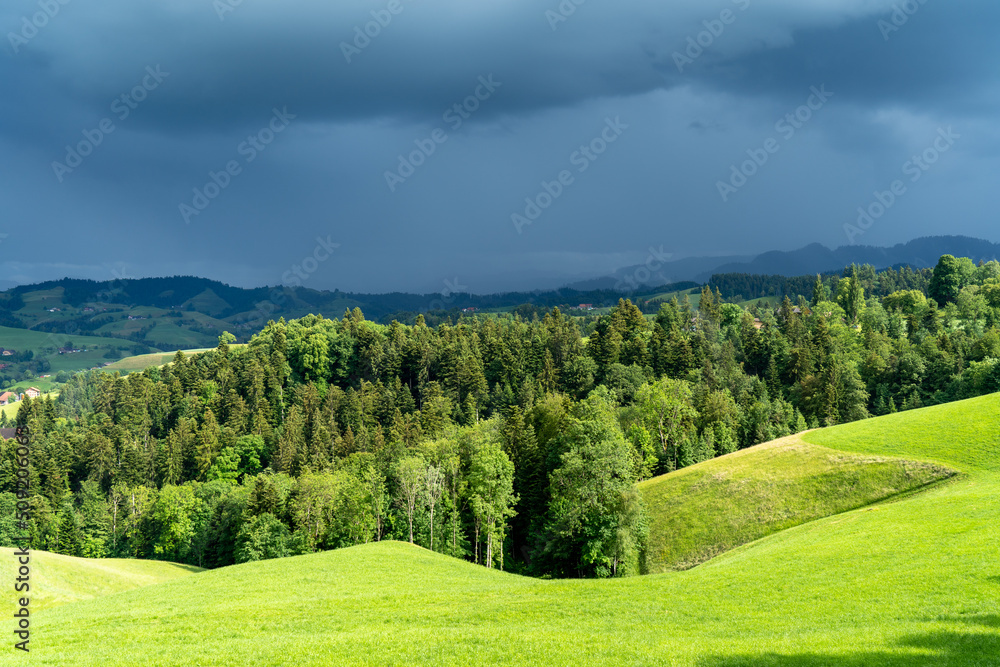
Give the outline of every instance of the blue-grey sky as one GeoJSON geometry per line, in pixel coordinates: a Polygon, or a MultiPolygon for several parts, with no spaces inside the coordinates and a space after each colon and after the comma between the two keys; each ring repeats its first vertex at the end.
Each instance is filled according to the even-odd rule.
{"type": "Polygon", "coordinates": [[[461,288],[476,292],[555,286],[646,261],[650,246],[679,257],[792,249],[811,243],[888,245],[931,234],[963,234],[997,241],[995,195],[1000,153],[1000,7],[995,0],[475,0],[104,0],[7,0],[0,10],[0,286],[66,276],[96,278],[193,274],[244,286],[283,283],[300,266],[298,281],[320,290],[429,292],[461,288]],[[879,214],[857,227],[860,207],[879,214]]]}

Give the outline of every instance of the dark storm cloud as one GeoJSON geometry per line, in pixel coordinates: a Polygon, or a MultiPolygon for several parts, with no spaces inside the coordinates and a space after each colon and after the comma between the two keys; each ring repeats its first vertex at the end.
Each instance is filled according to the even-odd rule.
{"type": "MultiPolygon", "coordinates": [[[[545,13],[557,11],[561,3],[500,0],[480,2],[398,0],[399,14],[388,13],[389,2],[340,2],[241,3],[220,16],[212,1],[198,0],[161,3],[109,0],[96,9],[68,5],[4,67],[22,66],[62,87],[67,94],[98,109],[132,85],[145,66],[160,63],[174,78],[146,120],[169,126],[224,126],[252,118],[256,109],[280,102],[297,108],[305,118],[347,121],[381,116],[412,117],[436,112],[443,104],[466,97],[478,76],[492,72],[507,82],[506,94],[490,112],[520,112],[572,104],[595,97],[639,94],[664,85],[649,53],[680,47],[723,7],[744,15],[718,43],[719,51],[754,52],[788,40],[795,29],[822,28],[864,13],[857,2],[820,3],[811,8],[764,0],[740,0],[711,7],[702,3],[588,2],[580,5],[564,22],[553,22],[545,13]],[[359,51],[357,31],[374,22],[373,11],[392,20],[359,51]]],[[[38,8],[23,0],[7,11],[9,18],[38,8]]]]}
{"type": "MultiPolygon", "coordinates": [[[[869,18],[832,27],[806,28],[794,32],[794,41],[784,47],[748,52],[732,58],[712,58],[692,74],[707,84],[736,94],[798,96],[801,91],[818,82],[826,83],[844,99],[867,106],[895,104],[971,115],[995,111],[997,85],[1000,81],[1000,41],[997,30],[1000,25],[1000,4],[987,0],[965,0],[957,3],[938,0],[910,0],[892,3],[897,9],[873,13],[869,18]]],[[[676,70],[664,70],[676,76],[676,70]]]]}
{"type": "Polygon", "coordinates": [[[264,0],[109,1],[95,5],[69,0],[25,44],[10,39],[39,8],[38,0],[17,0],[0,9],[0,151],[0,202],[9,217],[0,224],[0,279],[35,280],[69,274],[108,277],[123,264],[138,274],[193,272],[243,284],[278,283],[288,267],[310,252],[318,235],[330,235],[344,250],[311,277],[311,286],[361,290],[438,290],[457,277],[475,291],[554,285],[644,260],[648,247],[667,243],[675,256],[788,248],[814,241],[842,245],[844,219],[946,123],[959,124],[964,138],[933,175],[869,233],[864,242],[895,242],[940,229],[945,200],[952,231],[990,236],[988,180],[1000,143],[995,124],[998,7],[978,0],[927,0],[886,40],[879,25],[901,0],[784,0],[654,1],[400,0],[388,22],[389,1],[264,0]],[[775,121],[804,102],[811,87],[825,84],[836,96],[733,201],[721,202],[714,184],[772,133],[775,121]],[[536,224],[519,236],[509,220],[611,116],[631,127],[536,224]],[[116,127],[79,167],[59,180],[52,165],[105,118],[116,127]],[[242,169],[200,215],[185,221],[177,210],[234,158],[242,169]],[[394,191],[384,177],[436,129],[446,130],[449,139],[394,191]],[[239,148],[266,126],[276,107],[297,117],[250,163],[239,148]],[[472,96],[490,74],[500,84],[459,129],[450,128],[442,113],[472,96]],[[121,119],[122,104],[156,67],[167,74],[121,119]],[[713,30],[703,51],[679,72],[675,58],[713,30]],[[386,23],[368,43],[354,40],[375,11],[386,23]]]}

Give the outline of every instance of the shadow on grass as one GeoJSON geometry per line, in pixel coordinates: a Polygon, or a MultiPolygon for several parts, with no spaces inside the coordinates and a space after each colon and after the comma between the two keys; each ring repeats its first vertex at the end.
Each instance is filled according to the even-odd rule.
{"type": "MultiPolygon", "coordinates": [[[[753,655],[714,656],[703,659],[698,663],[700,667],[888,667],[917,667],[1000,666],[1000,634],[957,630],[953,631],[937,631],[903,637],[897,644],[905,652],[860,652],[843,655],[815,653],[783,654],[769,653],[753,655]]],[[[990,628],[1000,628],[1000,616],[983,614],[976,616],[948,619],[953,622],[990,628]]]]}
{"type": "Polygon", "coordinates": [[[208,569],[186,564],[176,563],[171,563],[177,568],[186,571],[190,573],[195,574],[208,571],[208,569]]]}
{"type": "Polygon", "coordinates": [[[950,620],[954,620],[971,625],[979,625],[992,628],[1000,628],[1000,615],[994,614],[979,614],[977,615],[967,616],[956,619],[947,619],[950,620]]]}

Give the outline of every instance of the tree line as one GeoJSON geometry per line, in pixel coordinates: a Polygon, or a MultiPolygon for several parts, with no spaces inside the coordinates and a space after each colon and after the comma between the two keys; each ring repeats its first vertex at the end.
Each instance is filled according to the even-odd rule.
{"type": "MultiPolygon", "coordinates": [[[[648,518],[635,482],[811,427],[836,424],[1000,390],[1000,266],[944,256],[920,289],[883,290],[914,285],[856,266],[843,277],[816,277],[810,294],[772,306],[726,304],[720,292],[704,286],[698,306],[674,298],[651,317],[625,298],[582,335],[578,320],[554,308],[541,316],[477,316],[430,326],[418,315],[413,325],[373,323],[356,309],[335,320],[316,315],[270,323],[243,347],[231,347],[234,337],[223,334],[216,349],[126,376],[95,371],[74,375],[55,399],[25,400],[15,420],[32,428],[32,548],[93,557],[159,558],[211,567],[389,539],[405,540],[483,565],[537,576],[576,577],[624,576],[643,572],[648,518]]],[[[0,506],[0,542],[14,536],[14,446],[0,445],[0,506]]]]}

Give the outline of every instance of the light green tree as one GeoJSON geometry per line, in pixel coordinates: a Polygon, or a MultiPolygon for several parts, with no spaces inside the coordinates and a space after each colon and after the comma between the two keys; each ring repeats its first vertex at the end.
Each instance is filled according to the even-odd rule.
{"type": "Polygon", "coordinates": [[[413,524],[418,502],[424,486],[424,477],[426,473],[426,463],[422,456],[412,456],[402,459],[398,464],[396,470],[396,477],[399,488],[399,495],[397,500],[406,513],[409,531],[409,543],[414,544],[413,531],[413,524]]]}
{"type": "Polygon", "coordinates": [[[514,466],[496,439],[487,439],[473,455],[469,475],[470,503],[478,523],[482,526],[486,545],[483,564],[492,569],[498,555],[500,569],[503,569],[503,541],[506,534],[507,521],[515,515],[514,506],[518,500],[513,490],[514,466]]]}

